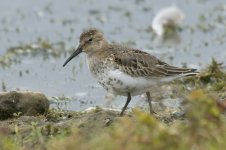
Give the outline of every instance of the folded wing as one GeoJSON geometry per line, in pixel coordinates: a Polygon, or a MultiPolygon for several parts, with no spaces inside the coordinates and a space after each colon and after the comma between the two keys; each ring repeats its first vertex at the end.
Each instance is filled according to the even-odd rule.
{"type": "Polygon", "coordinates": [[[118,47],[118,48],[113,50],[114,52],[114,59],[116,66],[116,67],[130,75],[134,77],[148,77],[146,78],[153,77],[165,77],[181,75],[195,75],[197,74],[196,69],[184,68],[175,67],[168,64],[145,52],[139,50],[131,49],[126,48],[128,49],[118,47]]]}

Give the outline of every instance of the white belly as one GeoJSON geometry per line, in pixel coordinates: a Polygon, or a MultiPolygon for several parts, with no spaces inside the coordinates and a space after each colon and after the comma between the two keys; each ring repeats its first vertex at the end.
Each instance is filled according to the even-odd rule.
{"type": "Polygon", "coordinates": [[[98,80],[101,85],[108,91],[114,94],[118,95],[122,95],[127,96],[129,92],[132,96],[139,95],[148,91],[149,88],[153,85],[157,83],[158,82],[153,80],[140,77],[132,77],[119,70],[107,70],[109,71],[104,71],[104,72],[95,76],[98,80]]]}

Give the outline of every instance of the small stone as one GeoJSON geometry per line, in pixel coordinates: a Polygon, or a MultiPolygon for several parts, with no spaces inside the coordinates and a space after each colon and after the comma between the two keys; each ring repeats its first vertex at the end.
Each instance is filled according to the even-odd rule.
{"type": "Polygon", "coordinates": [[[112,122],[112,120],[108,118],[107,117],[104,121],[104,126],[109,126],[112,122]]]}
{"type": "Polygon", "coordinates": [[[33,116],[41,115],[47,113],[49,108],[49,102],[45,95],[41,93],[35,92],[18,92],[12,91],[14,92],[8,92],[0,93],[0,119],[6,119],[12,117],[16,114],[20,115],[33,116]]]}

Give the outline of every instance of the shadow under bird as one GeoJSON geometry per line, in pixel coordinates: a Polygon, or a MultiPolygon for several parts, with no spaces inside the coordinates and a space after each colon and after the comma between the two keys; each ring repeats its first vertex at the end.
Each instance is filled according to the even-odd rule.
{"type": "Polygon", "coordinates": [[[89,68],[91,73],[106,90],[111,93],[117,95],[127,96],[127,100],[120,114],[122,116],[127,107],[131,100],[131,96],[135,96],[144,93],[146,93],[150,109],[150,113],[154,113],[152,108],[151,99],[149,91],[150,87],[158,83],[169,81],[180,77],[196,75],[197,74],[196,69],[182,68],[172,66],[160,60],[148,53],[139,50],[126,47],[121,45],[111,44],[107,41],[102,33],[96,29],[90,29],[83,32],[80,36],[80,40],[78,48],[75,51],[65,62],[63,65],[64,66],[72,59],[78,55],[82,52],[86,53],[88,58],[88,62],[89,68]]]}

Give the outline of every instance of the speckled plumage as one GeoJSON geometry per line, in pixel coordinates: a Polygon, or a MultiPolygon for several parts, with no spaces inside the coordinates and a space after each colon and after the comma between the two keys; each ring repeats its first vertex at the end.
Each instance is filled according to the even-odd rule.
{"type": "Polygon", "coordinates": [[[127,96],[127,101],[120,115],[122,115],[130,101],[132,96],[141,94],[146,93],[148,97],[148,100],[150,108],[150,112],[153,112],[151,105],[150,95],[148,91],[151,86],[159,82],[169,81],[179,77],[190,75],[196,75],[195,69],[184,68],[180,68],[172,66],[160,60],[148,53],[139,50],[126,47],[120,45],[110,44],[107,41],[104,37],[102,33],[95,29],[90,29],[90,30],[83,32],[80,37],[80,44],[78,48],[72,55],[65,63],[64,66],[74,57],[81,52],[85,52],[87,54],[88,58],[89,69],[93,75],[98,81],[107,91],[117,95],[127,96]]]}

